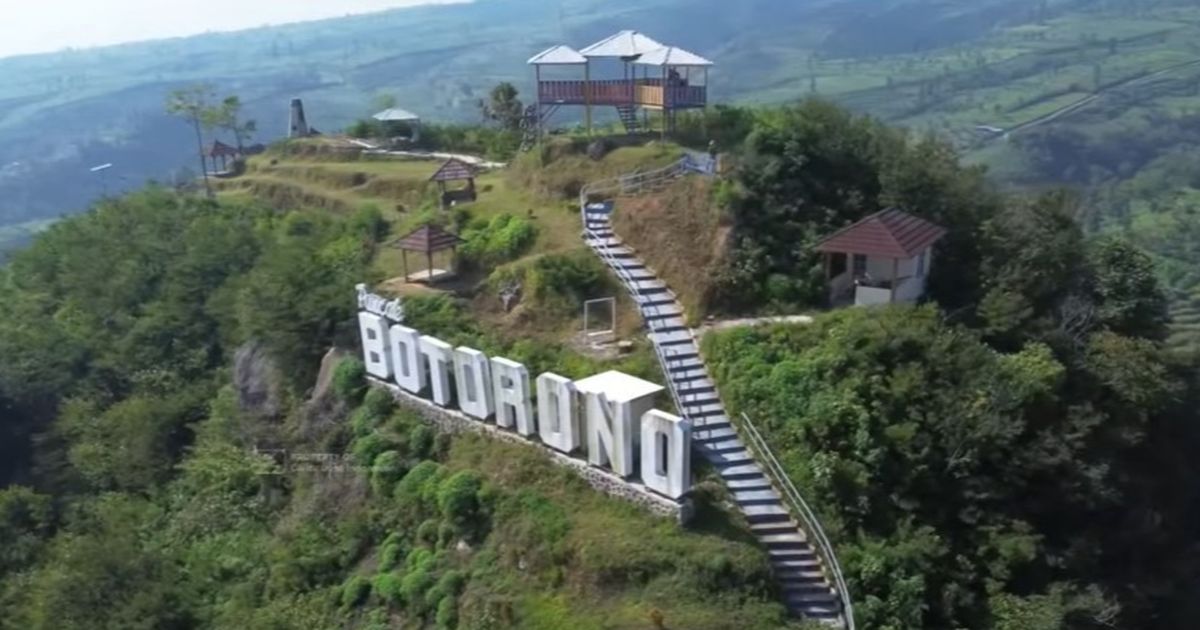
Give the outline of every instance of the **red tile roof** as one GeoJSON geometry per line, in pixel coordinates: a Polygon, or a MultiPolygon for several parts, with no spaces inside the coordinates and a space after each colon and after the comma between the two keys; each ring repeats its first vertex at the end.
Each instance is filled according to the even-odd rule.
{"type": "Polygon", "coordinates": [[[838,231],[818,244],[815,249],[820,252],[870,255],[889,258],[912,258],[947,234],[944,228],[917,217],[896,209],[887,209],[869,216],[854,224],[838,231]]]}

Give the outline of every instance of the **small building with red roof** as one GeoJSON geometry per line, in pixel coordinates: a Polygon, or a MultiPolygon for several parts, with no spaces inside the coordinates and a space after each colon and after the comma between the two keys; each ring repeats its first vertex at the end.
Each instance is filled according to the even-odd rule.
{"type": "Polygon", "coordinates": [[[934,245],[948,233],[944,228],[898,209],[885,209],[838,231],[818,243],[815,249],[824,255],[826,276],[830,284],[830,297],[833,304],[852,303],[861,306],[892,303],[915,303],[924,295],[927,278],[932,264],[934,245]]]}

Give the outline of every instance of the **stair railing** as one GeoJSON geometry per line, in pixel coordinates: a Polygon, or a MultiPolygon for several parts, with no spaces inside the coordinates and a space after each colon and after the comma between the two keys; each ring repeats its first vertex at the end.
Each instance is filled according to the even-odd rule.
{"type": "Polygon", "coordinates": [[[745,435],[749,438],[748,445],[752,451],[756,452],[759,460],[780,491],[789,510],[803,525],[806,531],[816,542],[815,548],[822,561],[823,565],[831,576],[843,611],[843,616],[847,630],[855,630],[853,606],[840,564],[829,540],[819,520],[795,486],[759,431],[746,414],[742,412],[741,417],[745,435]]]}
{"type": "MultiPolygon", "coordinates": [[[[846,630],[856,630],[852,604],[842,570],[832,546],[818,519],[794,485],[760,433],[743,412],[741,424],[749,438],[748,447],[759,454],[758,460],[765,464],[766,472],[775,482],[791,514],[801,521],[807,533],[816,540],[816,550],[826,570],[832,575],[846,630]]],[[[594,248],[639,306],[636,280],[619,262],[606,240],[588,226],[589,201],[593,195],[618,193],[623,194],[638,194],[645,186],[674,179],[689,172],[696,172],[695,165],[686,154],[678,161],[661,169],[604,180],[584,186],[580,193],[580,211],[585,239],[596,242],[594,248]]],[[[667,388],[680,415],[690,421],[686,399],[696,400],[697,394],[680,395],[671,374],[671,367],[676,358],[670,357],[657,343],[651,343],[668,384],[667,388]]],[[[664,320],[657,304],[646,307],[658,318],[645,318],[647,327],[654,333],[663,331],[664,320]]],[[[691,329],[686,331],[694,344],[696,340],[691,329]]],[[[611,216],[611,206],[606,211],[606,216],[611,216]]]]}

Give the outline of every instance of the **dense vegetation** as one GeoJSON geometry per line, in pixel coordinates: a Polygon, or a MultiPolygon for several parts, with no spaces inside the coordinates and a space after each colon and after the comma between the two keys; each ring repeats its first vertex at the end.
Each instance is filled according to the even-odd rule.
{"type": "Polygon", "coordinates": [[[792,476],[821,512],[849,575],[861,626],[873,628],[1179,628],[1193,620],[1200,568],[1194,549],[1200,500],[1193,483],[1200,428],[1196,423],[1198,361],[1191,353],[1167,351],[1167,302],[1148,255],[1112,236],[1088,238],[1075,220],[1078,205],[1070,195],[1051,193],[1028,199],[1004,198],[985,185],[979,170],[960,167],[952,149],[934,141],[911,139],[817,102],[760,116],[746,139],[731,203],[736,248],[727,306],[820,303],[819,279],[808,246],[816,236],[891,204],[951,227],[932,277],[930,305],[843,311],[821,316],[811,325],[715,333],[704,342],[724,399],[762,428],[792,476]]]}
{"type": "MultiPolygon", "coordinates": [[[[0,271],[0,428],[4,432],[0,498],[0,604],[3,628],[311,628],[315,627],[560,628],[651,628],[657,618],[675,628],[790,627],[771,585],[766,557],[748,541],[743,525],[722,510],[722,488],[709,482],[698,491],[702,531],[689,531],[599,494],[528,447],[502,446],[486,439],[441,437],[379,390],[366,393],[361,362],[324,362],[328,384],[312,389],[321,357],[333,344],[355,347],[353,284],[368,279],[387,226],[370,207],[346,217],[305,211],[281,212],[253,204],[206,201],[152,188],[57,224],[0,271]],[[302,455],[333,453],[336,465],[302,455]]],[[[439,295],[408,298],[409,321],[423,331],[525,362],[531,369],[581,377],[612,366],[654,378],[644,353],[607,365],[551,343],[505,338],[481,325],[459,300],[439,295]]],[[[581,286],[605,280],[573,256],[549,256],[528,263],[532,299],[565,305],[576,316],[581,286]]]]}

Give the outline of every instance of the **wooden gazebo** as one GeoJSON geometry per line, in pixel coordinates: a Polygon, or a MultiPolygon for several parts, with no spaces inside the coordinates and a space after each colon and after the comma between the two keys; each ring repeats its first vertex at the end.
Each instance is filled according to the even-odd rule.
{"type": "Polygon", "coordinates": [[[477,174],[476,168],[472,165],[457,158],[450,158],[431,176],[430,180],[438,184],[442,209],[448,208],[459,203],[471,202],[476,200],[475,178],[477,174]],[[448,189],[448,183],[466,181],[465,188],[454,190],[448,189]]]}
{"type": "Polygon", "coordinates": [[[407,252],[424,253],[427,263],[427,269],[423,274],[419,273],[415,277],[415,281],[433,284],[438,281],[451,277],[454,272],[454,259],[457,247],[463,242],[461,238],[436,225],[427,224],[395,242],[393,246],[401,250],[402,254],[402,262],[405,282],[414,281],[410,275],[407,260],[407,252]],[[451,250],[451,258],[448,270],[440,270],[435,268],[433,262],[433,255],[439,251],[451,250]]]}
{"type": "Polygon", "coordinates": [[[211,160],[213,171],[218,172],[224,172],[228,170],[228,160],[232,159],[235,160],[241,155],[240,151],[234,147],[215,139],[212,145],[205,152],[206,156],[211,160]],[[219,157],[221,164],[221,170],[217,171],[217,161],[219,157]]]}

